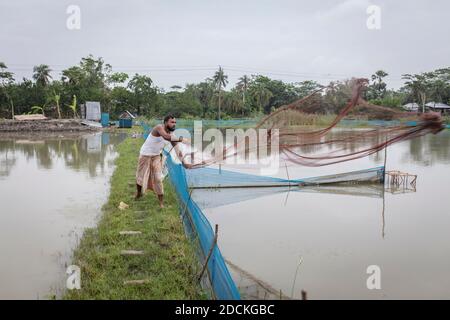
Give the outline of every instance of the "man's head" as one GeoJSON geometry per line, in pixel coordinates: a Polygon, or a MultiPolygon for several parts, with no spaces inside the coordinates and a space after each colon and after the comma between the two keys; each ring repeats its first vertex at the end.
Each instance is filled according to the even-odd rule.
{"type": "Polygon", "coordinates": [[[165,128],[169,131],[175,131],[176,124],[176,120],[174,116],[171,113],[164,118],[164,124],[165,128]]]}

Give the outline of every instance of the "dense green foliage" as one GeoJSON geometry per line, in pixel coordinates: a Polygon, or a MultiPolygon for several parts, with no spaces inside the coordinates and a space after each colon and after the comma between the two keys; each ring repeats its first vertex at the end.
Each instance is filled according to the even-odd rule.
{"type": "MultiPolygon", "coordinates": [[[[149,76],[138,74],[131,76],[125,73],[112,71],[112,67],[101,59],[90,56],[81,59],[79,65],[73,66],[62,71],[60,79],[52,79],[50,66],[44,65],[34,66],[32,79],[17,81],[4,63],[0,61],[0,118],[11,118],[14,114],[41,113],[53,117],[72,117],[80,111],[74,109],[74,105],[90,101],[100,101],[103,110],[110,113],[113,120],[123,111],[127,110],[138,115],[149,117],[160,117],[169,112],[178,117],[189,118],[225,119],[233,117],[250,117],[271,112],[281,106],[302,98],[321,86],[316,81],[305,81],[293,83],[286,83],[280,80],[275,80],[263,75],[243,75],[234,87],[230,88],[225,70],[221,66],[215,74],[201,82],[187,84],[183,87],[175,86],[166,91],[156,86],[149,76]]],[[[409,102],[416,102],[421,106],[430,101],[450,103],[450,68],[445,68],[416,75],[404,74],[405,86],[396,91],[389,90],[384,80],[389,74],[382,70],[376,71],[370,78],[370,84],[365,94],[365,98],[375,104],[391,107],[398,107],[409,102]]],[[[320,97],[320,107],[309,111],[317,113],[336,113],[349,96],[349,81],[335,82],[335,89],[329,90],[320,97]]]]}

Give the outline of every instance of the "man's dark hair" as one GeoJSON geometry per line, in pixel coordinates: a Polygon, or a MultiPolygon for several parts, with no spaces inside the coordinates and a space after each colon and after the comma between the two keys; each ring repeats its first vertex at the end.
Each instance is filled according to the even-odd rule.
{"type": "Polygon", "coordinates": [[[171,114],[169,114],[165,116],[164,118],[164,122],[165,124],[168,120],[176,118],[171,114]]]}

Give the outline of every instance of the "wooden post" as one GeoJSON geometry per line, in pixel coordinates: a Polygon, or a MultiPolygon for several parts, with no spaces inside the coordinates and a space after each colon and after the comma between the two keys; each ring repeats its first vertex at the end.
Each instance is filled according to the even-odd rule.
{"type": "Polygon", "coordinates": [[[307,292],[303,290],[302,289],[301,294],[302,300],[307,300],[307,292]]]}
{"type": "Polygon", "coordinates": [[[198,238],[198,235],[195,224],[194,223],[191,216],[188,212],[188,204],[191,199],[191,195],[193,191],[192,187],[189,192],[189,196],[184,208],[183,212],[181,212],[181,220],[183,224],[184,222],[185,215],[188,219],[188,221],[191,227],[191,229],[197,236],[198,238]]]}
{"type": "Polygon", "coordinates": [[[386,176],[386,172],[387,156],[387,137],[385,143],[385,147],[384,162],[384,174],[385,176],[383,178],[383,185],[385,185],[384,182],[386,181],[384,181],[386,176]]]}
{"type": "Polygon", "coordinates": [[[287,177],[287,178],[289,181],[289,188],[291,186],[289,173],[288,170],[287,164],[285,161],[285,166],[287,177]]]}
{"type": "Polygon", "coordinates": [[[205,261],[201,271],[198,277],[198,281],[200,281],[207,267],[207,265],[208,263],[214,248],[215,247],[217,243],[218,233],[218,224],[216,224],[215,227],[215,235],[208,254],[205,261]]]}

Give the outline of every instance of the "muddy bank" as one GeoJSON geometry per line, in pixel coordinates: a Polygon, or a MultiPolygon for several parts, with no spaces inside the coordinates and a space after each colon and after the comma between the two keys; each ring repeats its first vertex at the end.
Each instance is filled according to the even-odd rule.
{"type": "Polygon", "coordinates": [[[88,126],[82,124],[80,119],[50,119],[48,120],[36,120],[28,121],[6,120],[0,120],[0,135],[7,133],[28,133],[32,132],[41,133],[71,133],[94,132],[102,129],[88,126]]]}
{"type": "Polygon", "coordinates": [[[56,132],[36,131],[32,131],[16,132],[18,131],[4,132],[0,131],[0,141],[9,140],[18,140],[16,139],[22,140],[24,139],[30,141],[38,141],[58,139],[58,140],[71,139],[76,139],[91,135],[96,133],[96,131],[78,131],[56,132]]]}

